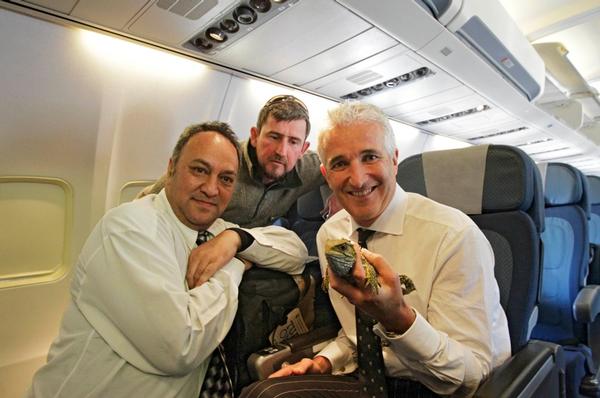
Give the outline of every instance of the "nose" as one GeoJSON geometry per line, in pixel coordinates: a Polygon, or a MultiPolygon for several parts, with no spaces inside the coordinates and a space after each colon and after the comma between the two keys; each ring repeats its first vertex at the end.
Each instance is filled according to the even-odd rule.
{"type": "Polygon", "coordinates": [[[218,175],[214,174],[209,175],[208,177],[204,182],[201,187],[201,191],[208,197],[214,197],[218,195],[218,175]]]}
{"type": "Polygon", "coordinates": [[[366,183],[367,179],[367,174],[364,165],[360,162],[353,161],[349,165],[348,169],[349,175],[349,183],[351,187],[356,188],[360,188],[366,183]]]}
{"type": "Polygon", "coordinates": [[[275,150],[276,150],[276,154],[282,157],[285,157],[287,150],[287,149],[289,145],[286,139],[281,139],[277,144],[275,150]]]}

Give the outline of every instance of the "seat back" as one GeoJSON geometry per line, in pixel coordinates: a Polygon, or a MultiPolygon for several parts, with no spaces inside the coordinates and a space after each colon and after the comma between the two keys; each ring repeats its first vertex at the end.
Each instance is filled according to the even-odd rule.
{"type": "Polygon", "coordinates": [[[589,257],[589,239],[588,226],[589,204],[587,197],[587,181],[581,172],[572,166],[560,163],[549,163],[540,169],[545,172],[544,187],[546,228],[542,236],[544,247],[544,257],[540,303],[540,314],[538,323],[533,332],[533,338],[565,344],[575,344],[586,341],[584,326],[576,322],[573,315],[573,304],[579,292],[586,283],[589,257]]]}
{"type": "Polygon", "coordinates": [[[308,192],[298,198],[296,205],[295,219],[290,220],[290,228],[300,237],[307,247],[310,256],[317,256],[316,237],[318,230],[325,220],[324,213],[328,198],[331,192],[327,185],[323,184],[318,188],[308,192]]]}
{"type": "Polygon", "coordinates": [[[499,145],[489,145],[446,151],[430,152],[412,156],[401,162],[398,168],[397,181],[407,191],[416,192],[440,202],[457,208],[468,214],[481,229],[490,242],[495,256],[495,274],[500,290],[500,300],[507,316],[513,353],[519,351],[528,341],[531,328],[535,322],[540,270],[540,234],[544,227],[542,186],[539,173],[533,161],[522,151],[514,147],[499,145]]]}
{"type": "Polygon", "coordinates": [[[588,187],[588,195],[590,206],[589,238],[590,242],[596,244],[600,244],[600,177],[596,176],[586,176],[588,187]]]}
{"type": "Polygon", "coordinates": [[[596,176],[587,176],[588,188],[588,194],[590,205],[589,234],[590,243],[594,248],[588,276],[588,284],[600,285],[600,177],[596,176]]]}

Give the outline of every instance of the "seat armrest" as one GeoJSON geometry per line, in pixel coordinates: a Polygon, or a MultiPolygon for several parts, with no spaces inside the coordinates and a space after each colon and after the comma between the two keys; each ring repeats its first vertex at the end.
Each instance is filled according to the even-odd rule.
{"type": "Polygon", "coordinates": [[[473,397],[480,398],[497,398],[528,397],[533,396],[538,389],[543,388],[549,377],[555,372],[556,391],[560,391],[563,365],[562,348],[555,344],[531,339],[529,343],[499,367],[495,369],[481,385],[473,397]]]}
{"type": "Polygon", "coordinates": [[[328,326],[316,329],[306,334],[294,337],[280,344],[265,348],[248,356],[247,365],[250,376],[253,380],[262,380],[268,377],[272,373],[280,369],[283,363],[292,363],[306,357],[311,358],[325,347],[338,333],[338,326],[333,327],[328,326]]]}
{"type": "Polygon", "coordinates": [[[600,311],[600,285],[587,285],[578,294],[573,305],[573,311],[575,319],[579,322],[588,323],[592,323],[600,311]]]}

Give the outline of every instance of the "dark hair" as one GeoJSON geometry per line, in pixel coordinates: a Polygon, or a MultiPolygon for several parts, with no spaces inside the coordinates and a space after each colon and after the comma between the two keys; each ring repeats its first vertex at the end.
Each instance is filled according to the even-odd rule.
{"type": "Polygon", "coordinates": [[[236,135],[228,124],[220,121],[209,121],[204,123],[189,125],[180,136],[173,150],[171,157],[174,166],[176,165],[183,149],[186,144],[190,139],[190,138],[196,134],[204,132],[215,132],[221,135],[231,142],[236,150],[238,162],[241,162],[241,151],[237,136],[236,135]]]}
{"type": "Polygon", "coordinates": [[[290,95],[280,95],[270,98],[261,109],[259,113],[256,126],[259,132],[270,114],[276,121],[283,121],[304,120],[306,124],[305,140],[310,131],[310,124],[308,108],[306,106],[303,102],[294,96],[290,95]]]}

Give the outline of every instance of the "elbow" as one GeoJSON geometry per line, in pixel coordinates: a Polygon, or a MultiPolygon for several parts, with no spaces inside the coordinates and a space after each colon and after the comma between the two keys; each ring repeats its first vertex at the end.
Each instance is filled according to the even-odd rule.
{"type": "Polygon", "coordinates": [[[170,353],[165,352],[164,355],[158,356],[149,361],[156,370],[158,374],[169,376],[179,377],[187,375],[194,371],[199,365],[201,361],[191,357],[180,354],[170,353]]]}
{"type": "Polygon", "coordinates": [[[197,369],[208,356],[203,350],[199,350],[197,345],[193,344],[189,341],[182,341],[178,342],[172,341],[163,341],[162,343],[155,345],[161,349],[152,350],[152,355],[147,356],[146,359],[151,366],[155,369],[157,373],[161,375],[178,377],[187,375],[197,369]]]}

